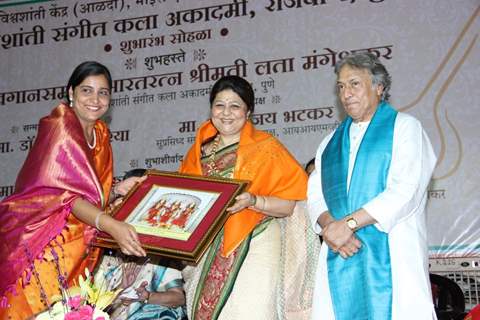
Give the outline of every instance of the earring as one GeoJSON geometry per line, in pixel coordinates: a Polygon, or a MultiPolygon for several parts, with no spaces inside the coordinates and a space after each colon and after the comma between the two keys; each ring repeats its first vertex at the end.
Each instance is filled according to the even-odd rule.
{"type": "Polygon", "coordinates": [[[69,99],[70,101],[69,106],[72,107],[73,107],[73,97],[70,97],[69,99]]]}

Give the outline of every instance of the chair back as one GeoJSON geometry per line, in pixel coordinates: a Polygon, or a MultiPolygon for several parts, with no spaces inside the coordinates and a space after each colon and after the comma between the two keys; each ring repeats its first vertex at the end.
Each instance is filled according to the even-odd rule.
{"type": "Polygon", "coordinates": [[[439,320],[452,320],[463,319],[465,312],[465,300],[463,292],[456,282],[446,277],[430,273],[430,279],[432,290],[432,295],[436,313],[439,320]]]}

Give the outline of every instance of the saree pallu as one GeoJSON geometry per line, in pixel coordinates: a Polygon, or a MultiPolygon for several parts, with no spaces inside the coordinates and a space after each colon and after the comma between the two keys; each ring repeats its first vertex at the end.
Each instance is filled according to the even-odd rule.
{"type": "MultiPolygon", "coordinates": [[[[252,210],[246,209],[231,216],[197,267],[187,267],[183,272],[186,283],[187,307],[190,319],[256,319],[266,319],[266,315],[274,316],[277,312],[277,300],[276,289],[279,283],[280,258],[281,254],[281,235],[279,221],[252,210]]],[[[258,195],[273,196],[290,200],[297,200],[305,198],[306,184],[306,176],[301,167],[278,141],[266,133],[255,130],[249,121],[242,130],[239,145],[230,146],[218,152],[215,163],[222,176],[251,180],[249,191],[258,195]]],[[[215,135],[216,131],[211,123],[207,122],[200,128],[195,144],[187,155],[179,171],[198,174],[206,172],[208,157],[201,159],[200,147],[203,142],[215,135]]]]}
{"type": "Polygon", "coordinates": [[[8,274],[0,280],[0,294],[8,308],[0,308],[0,319],[26,319],[45,309],[59,297],[60,282],[64,279],[70,285],[86,267],[93,268],[98,256],[98,250],[90,248],[89,244],[94,235],[95,230],[76,219],[71,213],[72,203],[78,198],[82,198],[99,207],[103,206],[107,201],[112,183],[112,154],[107,126],[99,120],[94,126],[97,138],[96,146],[93,151],[88,148],[81,126],[73,110],[61,103],[51,114],[40,121],[36,140],[18,176],[14,194],[0,202],[0,251],[2,259],[0,265],[0,270],[9,270],[8,274]]]}

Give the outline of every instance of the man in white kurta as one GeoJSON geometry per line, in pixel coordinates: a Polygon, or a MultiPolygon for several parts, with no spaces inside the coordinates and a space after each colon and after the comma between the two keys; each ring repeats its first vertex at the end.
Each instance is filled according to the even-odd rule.
{"type": "MultiPolygon", "coordinates": [[[[427,249],[425,207],[427,199],[427,189],[436,161],[430,142],[419,121],[406,114],[398,113],[394,124],[391,160],[385,189],[361,208],[342,220],[335,220],[330,214],[322,190],[322,155],[334,133],[329,134],[321,143],[316,154],[315,170],[310,177],[308,185],[308,210],[315,233],[322,233],[324,238],[318,264],[313,302],[312,320],[334,320],[335,316],[330,293],[327,265],[327,255],[329,248],[348,259],[362,249],[362,245],[355,237],[355,231],[368,225],[373,225],[379,230],[388,234],[392,279],[392,299],[391,312],[393,320],[408,319],[420,319],[425,320],[436,319],[428,274],[428,253],[427,249]],[[354,217],[353,226],[346,221],[354,217]]],[[[388,75],[388,83],[383,83],[377,79],[373,81],[372,71],[362,66],[355,65],[356,58],[336,66],[338,95],[347,113],[353,120],[349,132],[350,146],[347,185],[348,189],[357,153],[364,135],[381,98],[385,97],[385,89],[389,90],[390,80],[388,75]]],[[[368,56],[367,59],[378,61],[375,57],[368,56]]],[[[356,319],[353,313],[350,319],[356,319]]]]}

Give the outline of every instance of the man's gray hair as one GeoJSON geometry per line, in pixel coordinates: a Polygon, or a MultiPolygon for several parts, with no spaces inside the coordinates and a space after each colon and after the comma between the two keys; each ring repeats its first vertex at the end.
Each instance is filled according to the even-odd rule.
{"type": "Polygon", "coordinates": [[[353,68],[360,69],[366,69],[370,74],[372,78],[372,85],[383,85],[383,91],[381,96],[381,100],[388,101],[390,96],[389,92],[391,85],[391,78],[388,72],[385,67],[374,54],[367,52],[356,52],[350,54],[338,62],[335,66],[334,70],[338,77],[340,71],[343,66],[348,65],[353,68]]]}

